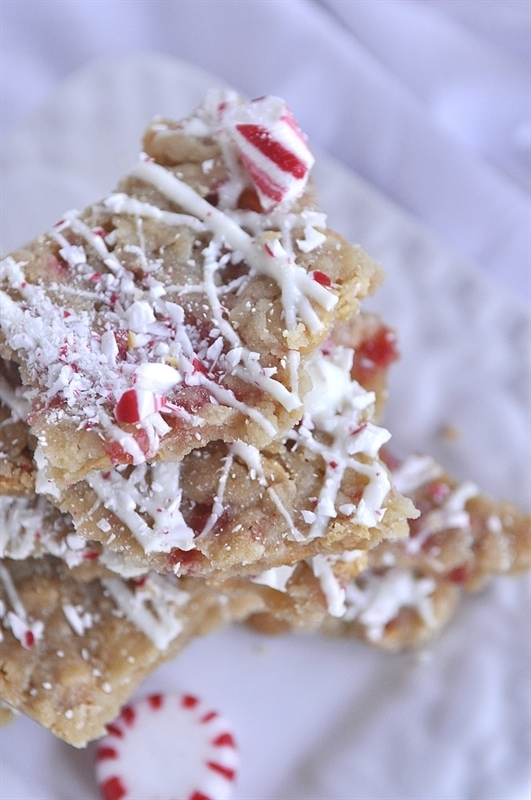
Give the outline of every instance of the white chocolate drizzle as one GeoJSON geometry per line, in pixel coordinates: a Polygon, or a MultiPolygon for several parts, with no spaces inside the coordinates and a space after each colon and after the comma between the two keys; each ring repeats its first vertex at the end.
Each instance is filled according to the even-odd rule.
{"type": "Polygon", "coordinates": [[[393,481],[397,490],[405,494],[410,495],[421,486],[431,480],[439,478],[443,473],[442,467],[430,456],[426,455],[415,455],[407,458],[393,470],[393,481]]]}
{"type": "Polygon", "coordinates": [[[390,438],[390,433],[385,429],[375,425],[369,421],[375,396],[349,377],[354,353],[352,349],[339,346],[330,347],[326,357],[316,355],[309,360],[308,367],[314,386],[305,398],[305,412],[301,424],[288,434],[287,438],[321,456],[326,465],[326,472],[316,506],[306,517],[311,523],[308,539],[323,536],[331,518],[335,518],[340,514],[364,526],[373,527],[380,523],[385,513],[383,505],[391,487],[391,483],[387,472],[377,457],[380,449],[390,438]],[[347,469],[352,469],[368,479],[360,501],[336,506],[336,499],[347,469]],[[361,460],[359,456],[367,456],[367,461],[361,460]],[[314,431],[326,436],[314,435],[314,431]]]}
{"type": "Polygon", "coordinates": [[[0,496],[0,558],[9,558],[15,560],[21,560],[38,555],[51,555],[62,559],[70,569],[98,556],[98,552],[93,546],[82,539],[73,530],[66,535],[66,525],[45,498],[33,496],[29,498],[23,497],[0,496]]]}
{"type": "Polygon", "coordinates": [[[103,505],[115,514],[127,526],[147,554],[155,552],[169,552],[173,549],[189,550],[195,547],[193,531],[185,522],[180,509],[182,493],[179,483],[180,463],[161,462],[148,466],[143,464],[136,467],[125,476],[122,469],[118,468],[105,473],[92,473],[87,478],[87,482],[94,491],[103,505]]]}
{"type": "Polygon", "coordinates": [[[232,250],[241,252],[254,273],[267,275],[275,280],[282,290],[284,313],[288,330],[294,330],[298,318],[313,331],[321,327],[316,315],[310,311],[305,298],[313,299],[327,311],[331,311],[337,303],[337,297],[311,277],[295,260],[278,239],[263,244],[256,241],[236,222],[226,213],[215,207],[202,198],[189,186],[163,167],[151,161],[141,161],[132,171],[131,175],[152,184],[169,199],[186,209],[191,214],[200,219],[218,240],[229,246],[232,250]]]}
{"type": "MultiPolygon", "coordinates": [[[[338,563],[347,561],[351,563],[361,559],[365,562],[366,556],[365,551],[356,550],[344,552],[338,555],[328,554],[319,554],[305,560],[320,584],[326,602],[327,614],[339,618],[343,617],[347,610],[346,600],[347,592],[345,581],[338,578],[334,568],[338,563]]],[[[297,569],[297,565],[284,565],[279,567],[271,568],[251,578],[252,583],[266,586],[284,593],[289,591],[289,582],[297,569]]]]}
{"type": "Polygon", "coordinates": [[[183,629],[181,614],[190,599],[190,594],[180,588],[176,578],[149,573],[133,590],[119,578],[102,579],[102,583],[118,607],[130,622],[150,639],[156,648],[163,651],[179,636],[183,629]]]}
{"type": "MultiPolygon", "coordinates": [[[[472,481],[464,481],[452,489],[445,483],[442,484],[443,492],[437,505],[422,515],[415,524],[415,535],[407,538],[400,542],[400,546],[413,554],[419,553],[428,539],[439,532],[454,529],[458,529],[472,538],[470,515],[466,508],[468,501],[479,495],[479,488],[472,481]]],[[[444,472],[434,459],[428,456],[413,455],[408,458],[393,471],[393,480],[398,489],[406,494],[411,495],[423,486],[443,476],[444,472]]]]}
{"type": "Polygon", "coordinates": [[[353,581],[348,584],[346,592],[346,609],[343,619],[348,622],[356,620],[366,629],[368,640],[376,642],[382,639],[385,627],[391,621],[396,618],[402,608],[413,608],[418,612],[424,623],[430,627],[436,627],[436,622],[431,597],[436,587],[434,579],[428,576],[417,577],[412,570],[397,567],[379,574],[369,570],[363,574],[363,581],[353,581]]]}
{"type": "Polygon", "coordinates": [[[380,523],[385,513],[385,500],[391,487],[388,472],[378,458],[379,449],[390,437],[389,431],[365,420],[372,412],[374,396],[350,378],[353,350],[339,346],[327,346],[326,354],[320,352],[310,359],[310,371],[315,385],[308,396],[307,410],[300,425],[288,434],[287,441],[318,455],[324,464],[324,476],[314,511],[303,510],[299,518],[283,503],[272,480],[266,475],[262,455],[256,447],[238,440],[229,444],[212,498],[212,509],[201,531],[195,533],[186,523],[181,513],[182,491],[180,483],[181,464],[172,462],[139,465],[133,468],[116,468],[107,472],[89,474],[87,481],[104,507],[116,515],[131,532],[146,554],[168,553],[174,548],[189,550],[196,548],[199,540],[211,533],[231,502],[231,498],[226,496],[228,477],[235,459],[244,464],[251,479],[256,480],[263,486],[285,522],[289,539],[302,542],[326,535],[330,521],[338,517],[366,527],[374,527],[380,523]],[[359,501],[339,504],[337,498],[344,479],[350,469],[363,476],[365,482],[359,501]]]}
{"type": "Polygon", "coordinates": [[[427,514],[423,514],[420,521],[420,525],[416,531],[416,535],[407,539],[407,550],[414,553],[419,552],[425,540],[439,532],[454,529],[458,529],[468,533],[471,539],[472,535],[470,523],[470,515],[466,508],[466,502],[478,495],[479,491],[476,485],[468,481],[462,483],[452,491],[442,505],[429,511],[427,514]]]}
{"type": "Polygon", "coordinates": [[[86,611],[79,605],[75,606],[70,603],[63,603],[62,606],[63,613],[74,633],[79,636],[83,636],[86,630],[91,628],[95,622],[94,617],[90,612],[86,611]]]}
{"type": "MultiPolygon", "coordinates": [[[[43,638],[44,632],[44,625],[42,621],[29,619],[25,608],[20,598],[14,583],[6,566],[0,563],[0,580],[3,585],[11,607],[9,610],[0,601],[0,618],[4,627],[9,628],[15,637],[25,649],[32,649],[36,642],[43,638]]],[[[2,635],[0,630],[0,641],[2,641],[2,635]]]]}

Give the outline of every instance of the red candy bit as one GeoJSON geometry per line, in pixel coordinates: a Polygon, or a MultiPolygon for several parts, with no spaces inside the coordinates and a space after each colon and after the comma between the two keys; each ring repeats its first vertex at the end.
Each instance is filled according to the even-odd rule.
{"type": "Polygon", "coordinates": [[[135,424],[143,420],[149,416],[161,410],[166,404],[166,399],[162,396],[146,390],[134,389],[130,389],[123,393],[115,407],[115,417],[118,422],[123,423],[135,424]]]}
{"type": "Polygon", "coordinates": [[[121,729],[117,727],[114,723],[110,723],[107,727],[107,733],[113,736],[115,736],[119,738],[123,738],[123,733],[121,729]]]}
{"type": "MultiPolygon", "coordinates": [[[[118,351],[117,356],[117,360],[124,360],[126,356],[128,351],[129,341],[129,335],[128,331],[121,328],[119,328],[113,331],[114,337],[118,351]]],[[[113,304],[113,299],[111,296],[111,304],[113,304]]]]}
{"type": "Polygon", "coordinates": [[[449,571],[446,575],[447,580],[453,583],[462,584],[466,582],[471,576],[472,572],[472,568],[468,566],[463,565],[455,568],[449,571]]]}
{"type": "Polygon", "coordinates": [[[164,701],[164,697],[160,694],[155,694],[157,695],[152,695],[148,697],[148,701],[151,707],[155,709],[161,708],[164,701]]]}
{"type": "Polygon", "coordinates": [[[195,373],[198,372],[202,374],[207,374],[207,369],[200,359],[196,357],[194,357],[192,361],[193,372],[195,373]]]}
{"type": "Polygon", "coordinates": [[[183,576],[192,576],[200,574],[205,565],[205,556],[196,550],[185,551],[175,548],[170,553],[170,561],[176,574],[183,576]]]}
{"type": "Polygon", "coordinates": [[[275,250],[272,248],[270,244],[266,242],[264,246],[265,251],[270,257],[275,258],[276,256],[275,254],[275,250]]]}
{"type": "Polygon", "coordinates": [[[332,286],[332,281],[330,277],[325,273],[319,270],[316,270],[310,273],[312,278],[318,283],[323,286],[328,287],[332,286]]]}
{"type": "Polygon", "coordinates": [[[131,706],[126,706],[122,709],[121,718],[128,727],[132,726],[135,720],[136,713],[134,708],[131,706]]]}
{"type": "Polygon", "coordinates": [[[209,519],[212,512],[212,504],[207,504],[197,503],[186,517],[187,524],[191,527],[195,534],[200,534],[209,519]]]}
{"type": "Polygon", "coordinates": [[[385,370],[395,361],[399,358],[396,336],[392,330],[382,325],[377,330],[374,335],[361,342],[355,350],[353,370],[353,377],[361,381],[371,376],[376,372],[385,370]]]}
{"type": "Polygon", "coordinates": [[[100,552],[91,550],[92,551],[88,551],[83,554],[83,559],[86,560],[95,560],[99,558],[99,553],[100,552]]]}
{"type": "MultiPolygon", "coordinates": [[[[105,449],[113,465],[124,464],[130,464],[133,460],[131,454],[126,451],[119,442],[112,440],[103,442],[105,449]]],[[[147,456],[149,452],[149,438],[145,430],[141,428],[134,432],[133,437],[135,441],[143,453],[147,456]]]]}
{"type": "Polygon", "coordinates": [[[125,707],[120,716],[108,729],[107,735],[100,740],[95,755],[95,771],[103,800],[176,800],[227,800],[233,788],[238,765],[238,758],[233,732],[218,712],[210,710],[198,697],[189,694],[179,695],[155,694],[125,707]]]}
{"type": "Polygon", "coordinates": [[[219,773],[224,776],[230,781],[234,780],[235,776],[235,770],[224,766],[221,764],[214,762],[207,762],[208,768],[214,771],[219,773]]]}
{"type": "MultiPolygon", "coordinates": [[[[234,747],[236,746],[233,736],[229,733],[222,733],[211,743],[215,746],[221,746],[228,745],[234,747]]],[[[202,722],[206,721],[203,718],[202,722]]]]}
{"type": "Polygon", "coordinates": [[[53,255],[49,255],[46,260],[46,266],[47,270],[57,277],[64,277],[68,270],[68,265],[62,260],[53,255]]]}
{"type": "Polygon", "coordinates": [[[181,701],[182,706],[185,708],[192,708],[196,707],[199,701],[196,697],[189,695],[183,695],[181,701]]]}

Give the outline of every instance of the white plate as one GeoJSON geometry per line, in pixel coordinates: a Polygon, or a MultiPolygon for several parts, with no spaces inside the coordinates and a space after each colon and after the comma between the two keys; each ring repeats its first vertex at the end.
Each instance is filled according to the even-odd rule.
{"type": "MultiPolygon", "coordinates": [[[[522,800],[530,794],[530,677],[529,584],[526,578],[498,580],[485,593],[467,599],[454,623],[422,654],[390,657],[358,642],[323,640],[315,636],[265,639],[244,629],[225,630],[193,644],[181,658],[154,673],[141,691],[174,689],[195,692],[230,718],[238,733],[243,762],[234,800],[522,800]]],[[[331,225],[358,242],[385,264],[388,283],[372,302],[399,331],[403,358],[393,373],[387,422],[398,452],[429,451],[460,476],[472,479],[490,493],[529,505],[529,361],[530,319],[526,310],[470,266],[450,254],[420,225],[338,164],[320,155],[315,175],[331,225]],[[456,428],[459,437],[451,442],[440,435],[445,424],[456,428]]],[[[222,83],[190,66],[154,55],[93,65],[71,78],[37,115],[4,141],[1,210],[2,250],[6,252],[52,224],[69,207],[81,207],[112,189],[116,179],[136,160],[139,136],[154,114],[177,116],[188,112],[210,87],[222,83]]],[[[0,732],[0,795],[7,800],[98,800],[92,772],[92,747],[80,752],[68,747],[27,719],[21,718],[0,732]]]]}

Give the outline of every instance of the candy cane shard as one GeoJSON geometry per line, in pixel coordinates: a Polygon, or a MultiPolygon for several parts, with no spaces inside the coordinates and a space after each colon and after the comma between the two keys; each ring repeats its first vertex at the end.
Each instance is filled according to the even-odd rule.
{"type": "Polygon", "coordinates": [[[314,159],[307,142],[307,138],[300,129],[287,105],[282,99],[270,96],[257,99],[248,104],[229,107],[222,115],[222,123],[234,143],[246,169],[257,191],[264,211],[269,211],[278,205],[292,200],[300,196],[305,188],[314,159]]]}

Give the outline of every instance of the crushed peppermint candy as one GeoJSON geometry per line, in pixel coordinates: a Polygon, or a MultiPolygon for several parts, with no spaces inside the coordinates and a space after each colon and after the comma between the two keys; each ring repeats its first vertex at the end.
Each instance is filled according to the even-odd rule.
{"type": "Polygon", "coordinates": [[[221,123],[236,147],[242,162],[258,194],[263,210],[269,211],[279,204],[296,199],[304,190],[314,159],[308,146],[306,137],[297,124],[290,110],[284,101],[277,97],[268,96],[256,99],[246,104],[227,105],[221,113],[221,123]]]}
{"type": "Polygon", "coordinates": [[[166,404],[166,398],[151,391],[139,389],[128,389],[122,394],[115,407],[114,412],[117,422],[133,424],[143,421],[163,409],[166,404]]]}

